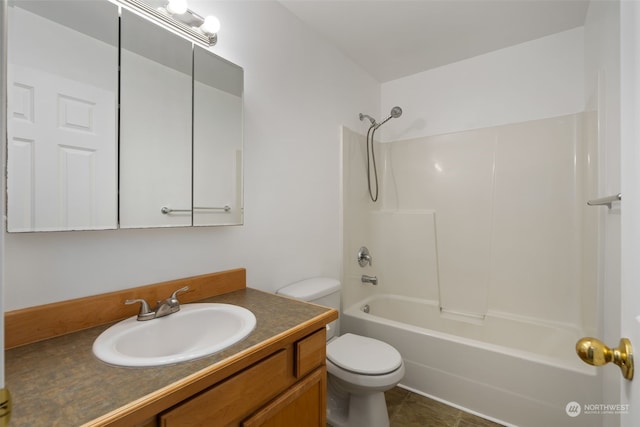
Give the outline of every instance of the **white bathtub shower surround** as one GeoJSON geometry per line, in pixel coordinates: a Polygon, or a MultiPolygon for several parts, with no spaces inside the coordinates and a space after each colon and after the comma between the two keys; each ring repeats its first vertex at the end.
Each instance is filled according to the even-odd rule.
{"type": "Polygon", "coordinates": [[[391,293],[437,300],[445,311],[481,318],[489,311],[517,314],[546,321],[573,324],[593,334],[596,327],[596,243],[598,210],[585,204],[596,191],[595,114],[582,113],[489,128],[382,144],[381,157],[384,168],[381,207],[360,203],[358,195],[365,191],[356,173],[363,170],[360,142],[349,130],[345,130],[345,176],[352,178],[345,181],[345,284],[363,274],[378,275],[380,282],[375,289],[354,291],[347,286],[345,301],[348,306],[374,292],[391,293]],[[373,266],[362,269],[353,262],[353,256],[362,244],[368,247],[374,259],[373,266]]]}
{"type": "Polygon", "coordinates": [[[581,363],[566,344],[580,338],[581,331],[571,325],[544,323],[511,315],[488,313],[484,321],[475,323],[448,318],[440,314],[436,301],[393,295],[379,294],[363,300],[345,309],[341,317],[344,330],[386,341],[399,350],[405,362],[406,373],[402,386],[509,425],[522,427],[557,426],[597,427],[602,425],[601,415],[585,415],[578,418],[569,417],[565,410],[567,403],[574,401],[582,403],[601,402],[600,381],[595,368],[581,363]],[[361,310],[366,304],[369,308],[369,314],[361,310]]]}
{"type": "Polygon", "coordinates": [[[598,336],[597,245],[597,221],[600,211],[585,204],[597,191],[597,119],[594,113],[581,113],[532,121],[382,144],[380,157],[383,168],[382,203],[374,204],[366,202],[364,137],[345,129],[343,133],[344,155],[344,330],[387,341],[400,350],[407,363],[405,386],[465,408],[522,427],[530,426],[601,425],[599,416],[580,417],[583,424],[572,424],[564,409],[569,401],[602,402],[598,374],[574,354],[574,344],[581,336],[598,336]],[[373,264],[362,269],[354,259],[358,248],[367,245],[373,258],[373,264]],[[360,284],[361,274],[378,275],[378,286],[360,284]],[[368,303],[372,313],[366,316],[359,307],[368,303]]]}

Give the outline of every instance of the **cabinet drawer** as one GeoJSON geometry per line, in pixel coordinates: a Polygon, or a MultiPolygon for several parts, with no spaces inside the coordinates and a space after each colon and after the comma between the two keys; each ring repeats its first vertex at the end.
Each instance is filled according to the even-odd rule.
{"type": "Polygon", "coordinates": [[[300,378],[320,366],[325,364],[326,350],[326,329],[324,328],[296,342],[295,347],[295,360],[294,373],[296,378],[300,378]]]}
{"type": "Polygon", "coordinates": [[[160,416],[160,425],[164,427],[178,427],[214,425],[230,425],[244,414],[250,413],[280,393],[291,384],[292,378],[289,370],[291,365],[287,363],[288,350],[281,350],[273,355],[217,385],[160,416]]]}

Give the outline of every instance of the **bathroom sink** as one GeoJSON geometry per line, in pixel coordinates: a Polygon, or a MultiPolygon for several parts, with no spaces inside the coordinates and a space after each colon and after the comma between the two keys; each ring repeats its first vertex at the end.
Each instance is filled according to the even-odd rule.
{"type": "Polygon", "coordinates": [[[93,345],[93,352],[100,360],[113,365],[135,367],[166,365],[191,360],[218,352],[245,338],[255,327],[256,319],[252,312],[242,307],[227,304],[211,303],[182,304],[180,311],[167,316],[145,321],[138,321],[136,315],[112,326],[99,335],[93,345]]]}

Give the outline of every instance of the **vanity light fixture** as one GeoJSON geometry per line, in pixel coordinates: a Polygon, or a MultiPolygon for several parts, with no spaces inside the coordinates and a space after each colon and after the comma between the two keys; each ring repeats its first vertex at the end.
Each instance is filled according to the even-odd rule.
{"type": "Polygon", "coordinates": [[[188,9],[187,0],[169,0],[165,8],[168,13],[172,15],[180,15],[186,13],[188,9]]]}
{"type": "Polygon", "coordinates": [[[215,35],[220,29],[221,25],[219,20],[213,15],[209,15],[204,18],[203,24],[199,27],[202,32],[206,34],[215,35]]]}
{"type": "Polygon", "coordinates": [[[220,28],[220,22],[216,17],[212,16],[203,17],[188,8],[187,0],[170,0],[163,5],[155,8],[151,3],[159,3],[148,0],[117,0],[117,2],[131,10],[148,18],[170,30],[188,38],[198,44],[205,47],[214,46],[217,42],[217,33],[220,28]]]}

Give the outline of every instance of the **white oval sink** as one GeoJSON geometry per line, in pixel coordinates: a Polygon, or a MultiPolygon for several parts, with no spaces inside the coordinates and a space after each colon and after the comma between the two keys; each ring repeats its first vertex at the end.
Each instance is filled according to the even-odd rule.
{"type": "Polygon", "coordinates": [[[161,318],[139,322],[136,316],[124,320],[112,326],[99,335],[93,345],[93,353],[104,362],[115,365],[133,367],[166,365],[191,360],[218,352],[245,338],[255,327],[256,319],[252,312],[242,307],[227,304],[211,303],[194,303],[182,305],[180,311],[161,318]]]}

